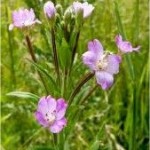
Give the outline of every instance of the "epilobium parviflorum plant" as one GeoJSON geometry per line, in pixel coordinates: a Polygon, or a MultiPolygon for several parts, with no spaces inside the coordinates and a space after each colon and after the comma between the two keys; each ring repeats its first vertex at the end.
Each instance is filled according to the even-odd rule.
{"type": "MultiPolygon", "coordinates": [[[[20,82],[18,78],[24,79],[24,84],[22,88],[14,87],[15,92],[10,92],[6,95],[28,99],[26,104],[19,102],[19,105],[24,105],[25,112],[29,111],[29,118],[27,112],[24,117],[19,117],[25,120],[31,120],[26,134],[26,130],[20,134],[22,143],[17,149],[40,149],[44,150],[48,149],[55,150],[75,150],[79,149],[96,150],[123,150],[127,149],[132,150],[138,150],[138,146],[136,143],[140,135],[136,135],[136,125],[139,121],[136,117],[139,108],[136,102],[137,93],[142,89],[137,88],[136,74],[135,70],[139,68],[131,62],[138,57],[143,49],[141,47],[137,39],[134,42],[134,39],[127,40],[124,31],[117,3],[112,3],[117,20],[112,33],[111,29],[105,29],[106,24],[103,23],[105,19],[111,23],[112,20],[104,17],[96,20],[96,16],[101,16],[104,12],[100,5],[104,3],[96,1],[82,2],[77,1],[71,2],[64,1],[60,2],[54,1],[41,1],[29,2],[25,0],[28,7],[24,6],[12,11],[12,20],[8,27],[8,35],[12,34],[10,41],[18,42],[21,44],[15,47],[15,52],[22,47],[23,51],[17,53],[22,53],[21,61],[26,62],[22,71],[21,67],[16,68],[21,72],[16,81],[20,82]],[[127,94],[123,96],[130,97],[131,101],[122,100],[121,92],[125,89],[127,94]],[[16,40],[16,36],[20,36],[20,40],[16,40]],[[126,103],[130,103],[130,107],[124,109],[129,105],[126,103]],[[102,23],[104,28],[100,27],[102,23]],[[123,120],[119,120],[122,116],[123,120]],[[107,30],[111,33],[107,33],[107,30]],[[130,91],[126,87],[130,89],[130,91]]],[[[22,124],[28,126],[25,122],[22,124]]]]}

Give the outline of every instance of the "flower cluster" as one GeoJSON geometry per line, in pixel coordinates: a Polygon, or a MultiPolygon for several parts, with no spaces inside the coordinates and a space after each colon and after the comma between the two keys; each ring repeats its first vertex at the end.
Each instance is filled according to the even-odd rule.
{"type": "MultiPolygon", "coordinates": [[[[33,10],[33,9],[28,10],[28,9],[21,8],[17,11],[15,10],[12,14],[12,19],[13,23],[9,25],[9,30],[11,30],[15,27],[19,28],[23,28],[28,27],[35,24],[35,23],[39,23],[39,24],[42,22],[37,19],[36,20],[35,14],[33,10]]],[[[74,2],[72,6],[71,5],[72,12],[75,12],[73,13],[78,14],[81,10],[83,13],[83,18],[87,18],[91,14],[94,9],[94,7],[90,4],[86,3],[88,2],[82,3],[78,2],[74,2]]],[[[45,3],[43,8],[44,12],[44,13],[48,19],[52,19],[55,18],[56,13],[56,9],[54,5],[51,1],[49,1],[45,3]]]]}
{"type": "MultiPolygon", "coordinates": [[[[102,87],[103,91],[111,87],[114,81],[114,75],[118,73],[119,71],[119,66],[122,61],[122,54],[140,50],[140,46],[134,48],[130,42],[128,41],[123,41],[122,37],[121,35],[117,35],[115,41],[116,39],[116,44],[119,50],[120,51],[116,54],[104,51],[103,47],[99,40],[95,39],[94,40],[89,42],[88,45],[88,51],[86,52],[82,55],[83,63],[90,68],[91,71],[95,73],[96,80],[98,84],[102,87]]],[[[66,126],[67,122],[65,115],[67,108],[68,104],[62,97],[57,100],[50,96],[45,96],[41,98],[40,99],[38,105],[37,111],[35,113],[35,117],[39,124],[47,128],[53,133],[59,133],[66,126]]],[[[34,12],[32,8],[30,10],[22,8],[21,7],[18,11],[14,11],[12,14],[12,25],[11,23],[8,30],[12,30],[14,27],[23,29],[31,26],[35,24],[36,23],[41,24],[41,20],[40,22],[36,17],[34,12]]],[[[94,9],[94,6],[86,2],[82,3],[76,1],[69,7],[67,9],[64,14],[63,18],[69,18],[71,15],[76,16],[80,15],[82,19],[88,18],[92,13],[94,9]]],[[[43,8],[44,12],[45,15],[48,20],[54,21],[56,16],[57,10],[55,5],[50,1],[49,1],[44,4],[43,8]]],[[[29,44],[29,48],[31,48],[31,44],[28,37],[27,36],[27,40],[29,44]]],[[[72,53],[75,53],[75,49],[78,45],[75,45],[72,53]]],[[[32,56],[35,57],[33,54],[32,48],[31,50],[32,56]]],[[[79,32],[77,35],[77,40],[79,37],[79,32]]],[[[55,54],[57,54],[56,49],[55,50],[55,54]]],[[[54,36],[54,31],[52,32],[54,36]]],[[[53,38],[54,43],[55,38],[53,38]]],[[[55,44],[55,42],[53,46],[54,48],[55,44]]],[[[51,21],[52,25],[54,24],[51,21]]],[[[72,27],[70,30],[72,31],[72,27]]]]}

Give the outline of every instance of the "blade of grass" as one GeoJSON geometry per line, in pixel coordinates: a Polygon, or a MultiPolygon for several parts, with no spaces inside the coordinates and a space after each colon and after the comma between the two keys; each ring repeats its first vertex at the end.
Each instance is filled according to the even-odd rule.
{"type": "MultiPolygon", "coordinates": [[[[129,149],[132,150],[136,150],[136,104],[137,106],[136,101],[136,87],[135,76],[135,72],[134,67],[132,63],[131,58],[128,54],[125,58],[126,58],[126,62],[129,69],[129,71],[131,78],[132,83],[131,81],[131,83],[133,88],[132,103],[133,112],[132,113],[132,125],[130,133],[131,133],[129,144],[129,149]]],[[[125,34],[123,27],[122,21],[120,15],[117,2],[115,2],[115,11],[117,23],[119,32],[120,32],[124,39],[126,39],[125,34]]]]}
{"type": "Polygon", "coordinates": [[[133,20],[132,18],[133,22],[132,35],[132,36],[133,40],[132,38],[133,43],[137,42],[139,34],[139,17],[140,19],[139,12],[139,0],[136,0],[135,5],[133,8],[134,9],[133,20]]]}
{"type": "MultiPolygon", "coordinates": [[[[9,30],[9,26],[7,23],[7,29],[8,39],[10,56],[11,65],[10,69],[11,67],[11,80],[12,84],[14,87],[12,88],[15,88],[16,84],[15,67],[14,69],[14,57],[13,50],[13,46],[12,42],[14,42],[12,40],[14,39],[10,37],[12,37],[12,34],[9,30]]],[[[8,7],[6,7],[6,17],[8,20],[8,7]]]]}
{"type": "Polygon", "coordinates": [[[11,92],[6,95],[9,96],[16,96],[16,97],[29,99],[30,98],[36,100],[40,98],[36,95],[29,92],[13,91],[15,92],[11,92]]]}

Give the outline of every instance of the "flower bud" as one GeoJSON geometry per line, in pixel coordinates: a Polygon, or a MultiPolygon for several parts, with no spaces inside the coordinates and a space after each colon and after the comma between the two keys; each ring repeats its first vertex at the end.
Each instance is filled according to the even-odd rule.
{"type": "Polygon", "coordinates": [[[56,11],[54,4],[50,1],[49,1],[45,3],[44,6],[44,12],[46,16],[50,19],[55,17],[56,11]]]}
{"type": "Polygon", "coordinates": [[[73,12],[72,14],[72,8],[70,7],[68,7],[65,12],[64,15],[64,20],[67,22],[71,20],[73,12]]]}
{"type": "Polygon", "coordinates": [[[60,15],[62,15],[63,11],[63,9],[61,5],[59,4],[57,4],[56,7],[57,13],[60,15]]]}

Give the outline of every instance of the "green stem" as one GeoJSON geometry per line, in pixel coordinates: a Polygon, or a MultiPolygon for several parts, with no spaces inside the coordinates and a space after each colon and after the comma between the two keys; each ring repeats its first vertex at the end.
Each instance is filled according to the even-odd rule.
{"type": "Polygon", "coordinates": [[[51,29],[52,43],[52,47],[53,51],[54,61],[55,68],[57,75],[57,77],[60,83],[60,76],[59,69],[58,56],[56,47],[55,38],[55,33],[54,28],[51,29]]]}
{"type": "MultiPolygon", "coordinates": [[[[27,43],[28,49],[32,59],[36,64],[37,62],[37,60],[34,53],[30,39],[28,35],[26,35],[25,38],[27,43]]],[[[49,93],[45,83],[44,79],[42,75],[39,71],[37,71],[42,82],[44,87],[47,94],[49,93]]]]}
{"type": "Polygon", "coordinates": [[[53,134],[53,139],[55,150],[58,150],[57,144],[58,138],[57,134],[53,134]]]}
{"type": "MultiPolygon", "coordinates": [[[[13,47],[11,35],[12,34],[9,30],[9,25],[7,25],[7,27],[8,38],[9,46],[10,55],[11,67],[11,78],[12,84],[15,88],[16,84],[16,79],[14,65],[14,60],[13,51],[13,47]]],[[[6,6],[6,16],[8,19],[8,9],[6,6]]]]}
{"type": "MultiPolygon", "coordinates": [[[[133,74],[133,89],[134,87],[133,92],[133,119],[132,134],[132,145],[131,149],[134,150],[136,150],[137,149],[136,144],[136,118],[137,114],[136,116],[137,110],[137,100],[138,100],[136,96],[137,96],[136,93],[137,93],[136,89],[137,91],[136,87],[135,74],[133,74]]],[[[139,33],[139,0],[136,0],[135,6],[133,7],[135,7],[133,19],[134,19],[133,28],[133,41],[136,42],[137,42],[139,33]]],[[[134,65],[133,68],[133,73],[135,73],[134,70],[134,65]]]]}
{"type": "Polygon", "coordinates": [[[77,84],[77,85],[74,90],[71,94],[70,98],[69,99],[69,107],[73,101],[74,97],[78,94],[82,86],[94,76],[94,73],[89,73],[85,75],[77,84]]]}
{"type": "Polygon", "coordinates": [[[71,69],[74,61],[74,60],[77,49],[79,39],[80,33],[80,29],[77,33],[75,40],[75,43],[73,47],[72,52],[71,65],[71,69]]]}
{"type": "MultiPolygon", "coordinates": [[[[131,150],[136,150],[136,107],[137,109],[136,102],[137,104],[136,99],[136,86],[134,86],[133,93],[133,105],[132,103],[133,110],[132,119],[133,117],[132,124],[132,137],[131,146],[131,150]]],[[[135,85],[134,83],[133,85],[135,85]]]]}
{"type": "MultiPolygon", "coordinates": [[[[132,61],[130,55],[128,55],[124,58],[126,58],[127,65],[129,68],[129,72],[133,82],[133,99],[132,106],[133,110],[132,114],[131,129],[130,133],[131,133],[129,146],[129,150],[136,150],[136,140],[135,142],[136,138],[136,108],[137,110],[136,105],[136,93],[135,72],[134,67],[132,63],[132,61]]],[[[125,35],[122,22],[119,11],[117,2],[115,2],[115,12],[116,16],[119,33],[121,33],[121,35],[122,35],[124,39],[126,39],[125,36],[125,35]]],[[[138,9],[139,5],[138,7],[139,4],[139,0],[137,0],[136,10],[135,15],[139,10],[138,11],[139,7],[138,9]]],[[[134,32],[137,32],[133,34],[137,35],[138,34],[138,30],[134,32]]],[[[136,17],[136,23],[134,24],[138,23],[138,19],[136,17]]]]}

